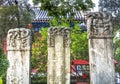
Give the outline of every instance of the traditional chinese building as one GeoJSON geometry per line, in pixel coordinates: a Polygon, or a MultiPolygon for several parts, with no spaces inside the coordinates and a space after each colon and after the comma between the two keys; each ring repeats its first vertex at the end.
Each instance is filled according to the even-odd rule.
{"type": "MultiPolygon", "coordinates": [[[[49,21],[53,19],[53,17],[49,16],[47,11],[43,10],[42,10],[38,7],[32,7],[32,9],[34,12],[35,13],[33,22],[32,23],[33,27],[35,32],[38,31],[43,27],[50,27],[49,21]]],[[[73,27],[74,26],[74,22],[78,21],[76,22],[82,22],[80,23],[86,22],[86,17],[85,16],[86,12],[78,11],[74,11],[75,13],[73,20],[74,21],[70,21],[70,26],[73,27]]],[[[70,14],[68,13],[66,15],[68,19],[70,16],[70,14]]],[[[82,26],[84,25],[82,24],[81,24],[82,26]]]]}

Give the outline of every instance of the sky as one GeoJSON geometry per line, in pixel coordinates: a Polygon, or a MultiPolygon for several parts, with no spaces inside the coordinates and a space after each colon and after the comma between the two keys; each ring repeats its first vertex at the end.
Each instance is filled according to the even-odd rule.
{"type": "Polygon", "coordinates": [[[33,6],[32,0],[29,0],[29,3],[33,6]]]}
{"type": "Polygon", "coordinates": [[[92,0],[93,2],[94,4],[95,2],[95,6],[93,10],[94,11],[98,11],[98,1],[100,0],[92,0]]]}

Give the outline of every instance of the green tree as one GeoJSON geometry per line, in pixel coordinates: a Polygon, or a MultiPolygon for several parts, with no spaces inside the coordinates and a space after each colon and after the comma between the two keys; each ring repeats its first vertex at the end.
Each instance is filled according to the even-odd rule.
{"type": "Polygon", "coordinates": [[[117,15],[119,12],[117,11],[120,11],[120,0],[99,0],[99,10],[102,11],[107,11],[105,10],[110,11],[108,12],[115,14],[113,15],[117,15]]]}
{"type": "MultiPolygon", "coordinates": [[[[42,28],[42,30],[41,31],[34,34],[34,42],[32,44],[32,54],[31,61],[32,67],[30,68],[34,69],[38,69],[38,72],[36,72],[41,74],[46,73],[47,69],[47,40],[48,30],[47,32],[48,28],[42,28]]],[[[37,75],[32,78],[32,83],[40,83],[41,84],[41,83],[46,81],[47,80],[46,77],[44,77],[38,78],[38,75],[36,74],[37,75]],[[38,81],[35,80],[36,78],[37,80],[38,81]]]]}
{"type": "Polygon", "coordinates": [[[41,33],[36,33],[34,36],[35,40],[32,45],[32,57],[31,61],[32,65],[32,68],[38,68],[39,70],[39,72],[44,73],[46,73],[47,63],[47,39],[48,31],[47,33],[48,28],[41,28],[43,29],[39,32],[41,33]]]}
{"type": "Polygon", "coordinates": [[[69,13],[71,19],[71,17],[76,13],[73,11],[78,10],[78,11],[83,10],[88,10],[88,9],[93,7],[94,5],[92,1],[93,0],[34,0],[32,1],[36,4],[40,3],[41,5],[41,7],[40,8],[44,10],[48,11],[48,13],[49,15],[57,18],[61,18],[62,15],[64,18],[67,18],[67,15],[65,14],[69,13]]]}
{"type": "Polygon", "coordinates": [[[115,35],[113,40],[114,46],[114,57],[115,55],[114,59],[118,61],[118,63],[115,67],[115,70],[119,72],[120,74],[120,61],[119,63],[120,59],[120,39],[119,34],[120,30],[119,30],[115,32],[115,35]]]}
{"type": "Polygon", "coordinates": [[[3,38],[5,38],[7,34],[7,31],[12,28],[17,28],[18,26],[27,27],[25,26],[29,23],[31,23],[32,19],[32,17],[30,17],[34,14],[33,13],[28,4],[27,1],[23,0],[22,1],[12,0],[1,0],[0,3],[0,37],[1,35],[0,42],[0,46],[4,45],[2,44],[3,42],[3,38]]]}
{"type": "Polygon", "coordinates": [[[5,82],[6,77],[5,79],[6,76],[6,73],[8,65],[8,61],[6,57],[3,53],[3,51],[0,47],[0,80],[1,84],[2,84],[2,80],[5,82]]]}
{"type": "Polygon", "coordinates": [[[115,27],[113,27],[119,29],[120,23],[120,19],[119,21],[120,17],[120,0],[99,0],[99,10],[102,11],[107,11],[111,13],[113,17],[112,20],[113,18],[113,23],[115,27]]]}
{"type": "Polygon", "coordinates": [[[72,40],[71,47],[71,58],[72,60],[77,59],[87,59],[88,61],[89,57],[88,50],[88,45],[87,32],[86,31],[84,32],[83,33],[78,25],[77,23],[73,29],[71,29],[71,42],[72,40]]]}

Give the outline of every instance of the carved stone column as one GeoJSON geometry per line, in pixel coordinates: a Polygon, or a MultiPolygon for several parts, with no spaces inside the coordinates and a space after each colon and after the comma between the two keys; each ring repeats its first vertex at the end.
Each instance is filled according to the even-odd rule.
{"type": "Polygon", "coordinates": [[[47,70],[48,68],[47,73],[47,84],[70,84],[70,30],[67,28],[55,27],[51,27],[53,28],[49,28],[48,41],[48,66],[47,70]]]}
{"type": "Polygon", "coordinates": [[[90,68],[90,84],[115,84],[114,77],[114,64],[113,47],[113,29],[111,21],[111,15],[107,13],[103,12],[97,12],[93,13],[90,13],[87,17],[87,26],[88,30],[89,46],[89,52],[90,68]]]}
{"type": "Polygon", "coordinates": [[[20,29],[18,28],[14,29],[10,29],[8,32],[7,39],[7,55],[9,62],[9,66],[7,72],[7,84],[30,84],[30,56],[31,52],[30,54],[31,48],[31,31],[29,29],[21,28],[20,29]]]}

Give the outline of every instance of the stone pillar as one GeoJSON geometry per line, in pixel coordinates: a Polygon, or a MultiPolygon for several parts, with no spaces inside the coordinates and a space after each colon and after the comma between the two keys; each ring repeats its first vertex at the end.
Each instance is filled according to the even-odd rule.
{"type": "Polygon", "coordinates": [[[92,13],[88,14],[87,19],[88,36],[89,40],[89,52],[90,68],[90,84],[115,84],[114,78],[115,80],[114,71],[114,64],[113,47],[113,29],[111,21],[111,15],[107,13],[103,12],[94,12],[96,13],[92,13]]]}
{"type": "Polygon", "coordinates": [[[30,54],[31,48],[31,31],[29,29],[21,28],[17,28],[15,29],[11,29],[8,31],[7,40],[7,55],[9,62],[9,66],[7,72],[7,84],[30,84],[30,56],[31,52],[30,54]]]}
{"type": "Polygon", "coordinates": [[[47,76],[47,84],[70,84],[70,30],[67,28],[55,27],[51,27],[53,28],[49,28],[48,39],[48,61],[47,76]]]}

